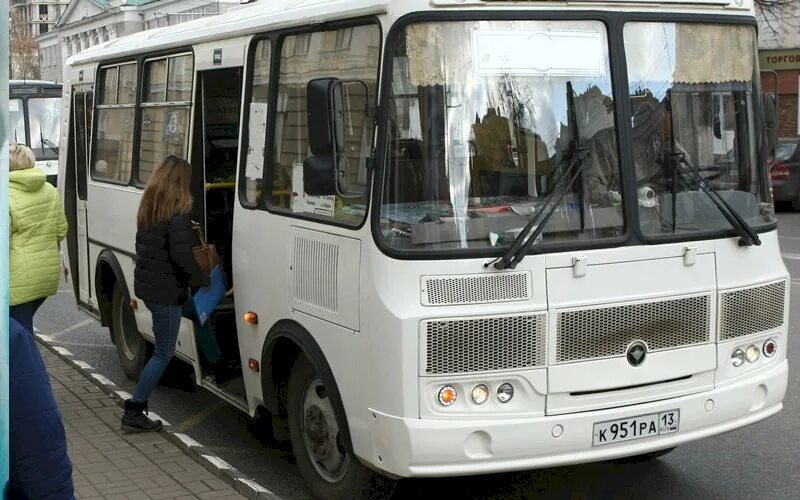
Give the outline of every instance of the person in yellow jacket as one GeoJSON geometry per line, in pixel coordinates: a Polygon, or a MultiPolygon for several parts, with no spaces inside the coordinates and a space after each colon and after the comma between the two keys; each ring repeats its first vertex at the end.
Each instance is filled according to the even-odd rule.
{"type": "Polygon", "coordinates": [[[9,315],[31,332],[34,314],[47,297],[57,292],[60,273],[60,260],[59,243],[67,234],[67,221],[56,189],[46,181],[46,174],[35,167],[35,156],[30,148],[19,144],[11,144],[9,148],[9,171],[10,248],[9,257],[10,274],[9,279],[9,315]]]}

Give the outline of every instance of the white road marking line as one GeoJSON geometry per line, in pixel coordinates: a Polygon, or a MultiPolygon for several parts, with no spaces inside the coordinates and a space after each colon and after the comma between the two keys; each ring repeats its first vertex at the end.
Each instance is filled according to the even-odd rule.
{"type": "Polygon", "coordinates": [[[174,436],[178,438],[181,441],[187,446],[191,448],[192,447],[201,447],[202,445],[198,442],[185,434],[179,433],[174,433],[174,436]]]}
{"type": "Polygon", "coordinates": [[[50,343],[53,341],[52,337],[42,334],[36,334],[36,336],[40,339],[45,342],[50,343]]]}
{"type": "Polygon", "coordinates": [[[90,375],[104,385],[115,385],[112,381],[103,375],[102,375],[98,373],[93,373],[90,375]]]}
{"type": "Polygon", "coordinates": [[[249,479],[237,478],[236,481],[240,481],[252,489],[259,493],[266,493],[270,494],[273,493],[254,481],[249,479]]]}
{"type": "Polygon", "coordinates": [[[118,396],[124,400],[131,399],[132,397],[133,396],[129,393],[125,391],[115,391],[115,392],[118,396]]]}
{"type": "Polygon", "coordinates": [[[202,455],[205,459],[212,463],[216,468],[221,469],[232,469],[232,466],[223,460],[218,457],[210,455],[202,455]]]}
{"type": "Polygon", "coordinates": [[[115,349],[115,346],[108,344],[100,344],[86,343],[58,340],[58,343],[62,345],[81,347],[103,347],[115,349]]]}
{"type": "Polygon", "coordinates": [[[148,417],[152,419],[153,420],[160,420],[164,426],[171,426],[171,424],[156,413],[151,411],[148,411],[148,417]]]}
{"type": "Polygon", "coordinates": [[[85,370],[95,370],[92,366],[85,362],[81,360],[74,360],[75,364],[81,368],[85,370]]]}
{"type": "Polygon", "coordinates": [[[58,346],[53,346],[54,350],[62,355],[72,357],[73,355],[70,351],[65,348],[58,346]]]}
{"type": "Polygon", "coordinates": [[[61,336],[65,334],[79,329],[89,325],[95,322],[95,319],[89,318],[67,328],[51,334],[51,337],[54,338],[61,336]]]}

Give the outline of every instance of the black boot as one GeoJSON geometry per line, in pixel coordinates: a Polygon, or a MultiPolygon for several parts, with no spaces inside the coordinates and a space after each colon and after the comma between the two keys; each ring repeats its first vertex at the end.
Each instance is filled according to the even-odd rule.
{"type": "Polygon", "coordinates": [[[122,420],[121,428],[126,431],[133,432],[153,432],[158,431],[162,428],[162,424],[161,420],[153,421],[146,416],[147,410],[147,403],[136,403],[129,399],[124,402],[124,407],[125,411],[122,420]]]}

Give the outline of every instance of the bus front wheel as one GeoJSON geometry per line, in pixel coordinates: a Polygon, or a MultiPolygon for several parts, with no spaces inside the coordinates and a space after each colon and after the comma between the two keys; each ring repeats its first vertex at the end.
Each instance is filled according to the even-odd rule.
{"type": "Polygon", "coordinates": [[[141,335],[137,328],[135,319],[125,292],[118,282],[113,289],[112,298],[112,319],[110,327],[122,369],[126,376],[137,381],[147,361],[147,342],[141,335]]]}
{"type": "Polygon", "coordinates": [[[308,487],[316,498],[335,499],[345,499],[356,498],[371,489],[374,474],[359,462],[348,450],[335,415],[330,396],[321,379],[305,355],[300,354],[291,371],[288,386],[288,421],[292,446],[297,465],[308,487]]]}

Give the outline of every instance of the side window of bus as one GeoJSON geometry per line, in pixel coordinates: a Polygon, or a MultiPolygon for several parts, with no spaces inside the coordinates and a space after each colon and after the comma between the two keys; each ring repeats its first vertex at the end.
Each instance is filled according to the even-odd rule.
{"type": "Polygon", "coordinates": [[[145,61],[144,72],[144,90],[142,100],[141,142],[136,182],[140,184],[146,184],[157,166],[170,154],[186,158],[186,145],[188,134],[194,69],[192,54],[177,55],[145,61]]]}
{"type": "Polygon", "coordinates": [[[363,221],[366,211],[367,162],[372,150],[373,130],[372,121],[367,110],[375,103],[380,47],[380,31],[378,25],[366,25],[285,37],[281,47],[277,105],[275,123],[274,163],[271,203],[274,209],[349,225],[358,225],[363,221]],[[307,194],[304,185],[318,184],[318,179],[304,179],[303,163],[311,154],[308,138],[307,88],[310,81],[321,78],[335,78],[341,81],[342,137],[343,148],[338,155],[338,165],[349,187],[348,192],[361,194],[315,196],[307,194]]]}
{"type": "Polygon", "coordinates": [[[269,79],[271,59],[271,45],[269,40],[259,40],[256,45],[253,60],[252,93],[249,106],[249,125],[247,129],[248,145],[246,151],[246,160],[242,176],[241,201],[243,205],[253,207],[260,203],[262,195],[263,169],[265,155],[267,115],[269,96],[269,79]]]}
{"type": "Polygon", "coordinates": [[[94,151],[91,168],[92,179],[122,184],[130,183],[134,128],[134,118],[137,77],[137,63],[125,63],[101,68],[99,74],[100,91],[97,104],[97,124],[94,151]]]}

